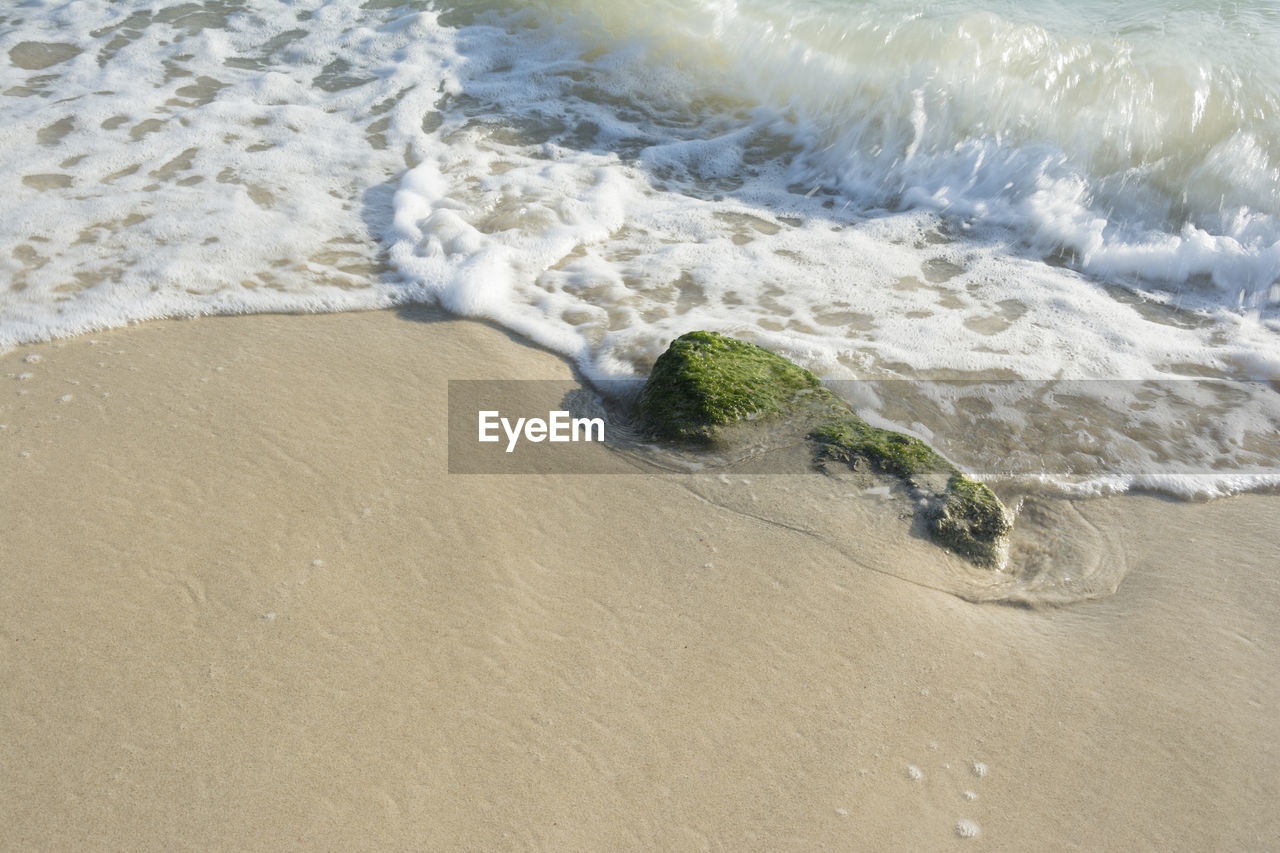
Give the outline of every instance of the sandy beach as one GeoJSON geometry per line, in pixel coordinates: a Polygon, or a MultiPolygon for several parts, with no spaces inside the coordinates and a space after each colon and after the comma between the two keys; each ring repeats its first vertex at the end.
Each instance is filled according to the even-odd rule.
{"type": "Polygon", "coordinates": [[[649,7],[609,0],[264,0],[253,2],[32,1],[0,8],[0,839],[6,851],[407,851],[1280,850],[1280,64],[1276,4],[692,0],[649,7]],[[786,358],[793,413],[726,427],[745,439],[726,456],[659,446],[624,404],[673,344],[697,329],[726,335],[786,358]],[[483,416],[608,418],[608,439],[574,442],[480,443],[483,416]],[[852,408],[834,414],[816,379],[852,408]]]}
{"type": "Polygon", "coordinates": [[[915,582],[938,557],[928,543],[882,531],[874,508],[841,514],[842,545],[770,519],[770,491],[808,488],[783,476],[751,485],[752,513],[668,474],[492,476],[447,473],[447,379],[574,379],[566,362],[492,327],[418,308],[347,315],[273,315],[158,322],[18,349],[0,357],[0,683],[0,847],[6,850],[575,850],[1108,849],[1257,850],[1280,844],[1280,692],[1277,498],[1260,494],[1193,504],[1136,495],[1082,502],[1077,509],[1125,562],[1117,594],[1059,609],[975,604],[915,582]]]}

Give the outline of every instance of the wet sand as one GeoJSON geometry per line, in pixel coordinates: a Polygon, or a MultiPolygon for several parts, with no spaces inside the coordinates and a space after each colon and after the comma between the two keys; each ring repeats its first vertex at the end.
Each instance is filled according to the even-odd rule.
{"type": "Polygon", "coordinates": [[[447,379],[573,379],[565,362],[485,325],[416,310],[325,316],[258,316],[160,322],[16,350],[0,357],[0,726],[0,846],[7,850],[840,849],[1265,849],[1280,845],[1280,574],[1280,497],[1250,495],[1198,505],[1140,496],[1082,502],[1077,509],[1125,565],[1116,595],[1059,609],[973,604],[922,583],[939,557],[933,547],[886,527],[884,511],[867,501],[839,515],[842,546],[770,516],[773,492],[808,488],[786,477],[746,482],[732,502],[674,475],[449,475],[446,448],[447,379]]]}

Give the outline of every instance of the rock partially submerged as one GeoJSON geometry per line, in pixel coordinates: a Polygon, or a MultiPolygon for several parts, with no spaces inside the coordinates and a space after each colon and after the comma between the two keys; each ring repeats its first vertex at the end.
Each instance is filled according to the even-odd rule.
{"type": "Polygon", "coordinates": [[[677,338],[657,360],[638,401],[639,413],[659,437],[700,444],[714,443],[722,427],[740,421],[754,420],[792,411],[806,396],[830,396],[813,373],[766,349],[713,332],[694,331],[677,338]]]}
{"type": "Polygon", "coordinates": [[[927,527],[934,540],[979,565],[997,567],[1002,566],[1007,555],[1007,539],[1012,527],[1007,510],[988,486],[965,475],[926,444],[913,437],[871,426],[849,411],[846,416],[819,427],[808,435],[817,444],[820,463],[834,459],[856,468],[863,459],[878,471],[898,476],[927,501],[924,510],[927,527]]]}
{"type": "Polygon", "coordinates": [[[652,431],[662,438],[697,444],[714,444],[729,425],[787,415],[816,425],[806,435],[815,444],[819,467],[836,461],[857,469],[865,464],[879,472],[901,478],[924,503],[925,523],[935,541],[979,565],[997,567],[1004,564],[1011,525],[1009,514],[989,486],[969,478],[920,439],[871,426],[825,389],[813,373],[766,349],[713,332],[697,331],[678,337],[656,363],[638,401],[638,413],[652,431]]]}

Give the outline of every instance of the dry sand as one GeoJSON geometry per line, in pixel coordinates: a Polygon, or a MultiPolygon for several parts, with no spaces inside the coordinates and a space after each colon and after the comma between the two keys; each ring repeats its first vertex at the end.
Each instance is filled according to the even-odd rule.
{"type": "Polygon", "coordinates": [[[472,476],[446,473],[446,379],[573,378],[566,363],[490,327],[421,310],[326,316],[262,316],[156,323],[23,349],[0,357],[0,846],[7,850],[561,850],[1116,849],[1275,849],[1280,843],[1279,497],[1247,496],[1198,505],[1135,497],[1084,502],[1080,509],[1127,566],[1117,595],[1050,610],[975,604],[893,575],[928,578],[937,550],[910,537],[883,536],[875,506],[840,516],[843,546],[769,520],[770,491],[805,488],[785,478],[741,486],[758,513],[720,505],[677,476],[472,476]]]}

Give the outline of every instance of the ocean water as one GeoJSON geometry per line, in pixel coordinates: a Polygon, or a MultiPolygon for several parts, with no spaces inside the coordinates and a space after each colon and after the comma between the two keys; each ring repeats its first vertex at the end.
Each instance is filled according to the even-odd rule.
{"type": "Polygon", "coordinates": [[[672,338],[694,328],[716,329],[779,350],[833,380],[908,381],[903,395],[851,390],[868,418],[928,437],[965,468],[1083,493],[1144,487],[1203,497],[1280,483],[1280,15],[1278,2],[897,2],[709,0],[637,5],[586,0],[419,2],[115,2],[13,3],[0,13],[0,349],[158,317],[266,311],[347,311],[423,301],[494,321],[569,357],[594,381],[643,375],[672,338]],[[951,380],[1002,380],[1004,391],[956,394],[951,380]]]}

